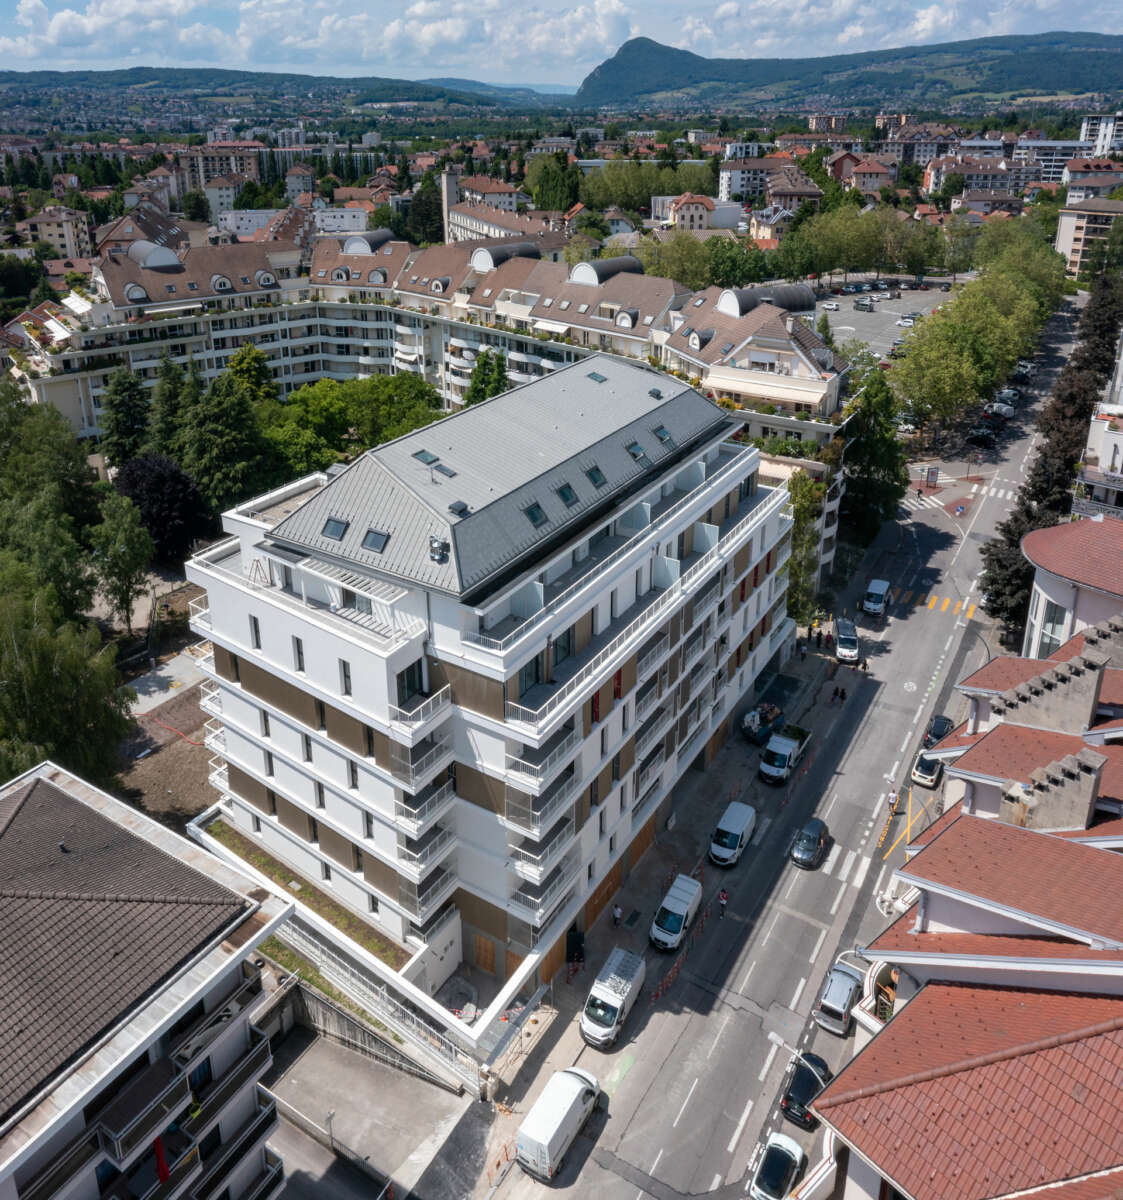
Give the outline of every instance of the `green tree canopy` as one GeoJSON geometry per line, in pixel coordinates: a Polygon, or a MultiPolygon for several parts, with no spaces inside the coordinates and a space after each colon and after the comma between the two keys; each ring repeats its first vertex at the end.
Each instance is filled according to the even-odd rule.
{"type": "Polygon", "coordinates": [[[860,395],[856,396],[851,407],[852,415],[846,436],[852,439],[847,449],[844,466],[847,485],[843,500],[843,514],[861,540],[870,542],[884,521],[893,518],[908,486],[907,458],[894,424],[896,407],[893,395],[882,372],[873,370],[867,377],[860,395]]]}
{"type": "MultiPolygon", "coordinates": [[[[148,429],[148,449],[154,453],[172,455],[176,453],[185,381],[185,371],[166,352],[162,357],[151,399],[148,429]]],[[[197,372],[193,359],[189,370],[197,372]]]]}
{"type": "Polygon", "coordinates": [[[143,451],[148,435],[149,399],[140,377],[122,365],[111,372],[102,402],[101,429],[101,448],[110,466],[119,467],[143,451]]]}
{"type": "Polygon", "coordinates": [[[256,421],[250,389],[242,386],[233,374],[225,373],[213,381],[197,402],[185,412],[181,433],[181,464],[194,481],[212,510],[218,512],[251,494],[267,480],[267,446],[256,421]]]}
{"type": "Polygon", "coordinates": [[[155,552],[153,541],[143,524],[139,510],[127,496],[115,491],[107,495],[102,504],[103,521],[91,530],[92,561],[100,592],[116,615],[123,620],[128,632],[132,633],[132,605],[137,596],[143,592],[147,579],[147,572],[155,552]]]}

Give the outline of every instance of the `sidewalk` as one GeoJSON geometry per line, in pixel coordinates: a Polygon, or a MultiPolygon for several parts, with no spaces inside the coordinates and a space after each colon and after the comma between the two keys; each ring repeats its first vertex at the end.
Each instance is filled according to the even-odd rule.
{"type": "Polygon", "coordinates": [[[200,682],[207,678],[198,666],[196,658],[187,651],[183,651],[165,662],[159,664],[152,670],[132,681],[130,685],[137,693],[137,699],[131,707],[134,715],[148,712],[169,700],[176,692],[200,682]]]}

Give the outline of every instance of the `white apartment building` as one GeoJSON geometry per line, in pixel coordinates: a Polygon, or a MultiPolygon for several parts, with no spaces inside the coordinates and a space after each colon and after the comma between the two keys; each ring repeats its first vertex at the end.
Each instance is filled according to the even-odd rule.
{"type": "Polygon", "coordinates": [[[1080,136],[1082,141],[1091,143],[1091,152],[1094,156],[1101,157],[1123,150],[1123,111],[1105,114],[1090,114],[1083,117],[1080,136]]]}
{"type": "Polygon", "coordinates": [[[1036,162],[1040,168],[1041,182],[1062,183],[1066,163],[1075,158],[1087,157],[1092,153],[1093,143],[1083,140],[1057,140],[1020,137],[1016,144],[1013,157],[1016,162],[1036,162]]]}
{"type": "Polygon", "coordinates": [[[738,197],[747,202],[751,197],[765,193],[769,177],[776,171],[792,167],[794,161],[787,157],[765,156],[728,159],[719,167],[718,199],[726,203],[738,197]]]}
{"type": "Polygon", "coordinates": [[[221,214],[233,210],[236,199],[246,181],[243,177],[236,175],[222,175],[209,180],[204,186],[203,191],[207,201],[211,223],[218,223],[221,214]]]}
{"type": "Polygon", "coordinates": [[[609,902],[674,806],[674,784],[691,766],[704,769],[726,737],[735,706],[764,668],[789,654],[796,634],[785,608],[790,525],[786,489],[759,486],[759,452],[729,440],[737,422],[693,389],[647,367],[597,355],[370,451],[345,468],[303,480],[225,513],[227,539],[189,562],[187,576],[207,590],[191,621],[214,649],[202,662],[212,681],[204,706],[216,718],[210,735],[222,819],[389,938],[410,958],[396,973],[337,934],[333,939],[430,1020],[475,1049],[519,989],[551,978],[563,962],[567,929],[584,929],[609,902]],[[495,978],[501,995],[473,1027],[429,998],[463,960],[495,978]]]}
{"type": "Polygon", "coordinates": [[[1098,197],[1065,204],[1059,215],[1054,249],[1066,259],[1066,273],[1071,277],[1078,277],[1088,261],[1099,251],[1110,235],[1113,224],[1123,213],[1123,201],[1098,197]]]}
{"type": "Polygon", "coordinates": [[[1077,515],[1087,517],[1099,515],[1123,521],[1123,350],[1117,358],[1112,379],[1090,422],[1086,448],[1078,467],[1072,511],[1077,515]]]}
{"type": "Polygon", "coordinates": [[[253,1022],[263,994],[256,947],[287,920],[293,905],[136,810],[47,761],[0,788],[0,870],[6,883],[0,909],[6,943],[5,991],[19,1002],[0,1027],[0,1193],[3,1200],[111,1197],[115,1200],[271,1200],[284,1184],[283,1162],[266,1144],[278,1123],[275,1100],[258,1082],[272,1063],[269,1039],[253,1022]]]}
{"type": "Polygon", "coordinates": [[[52,246],[60,257],[89,257],[92,252],[91,228],[88,213],[58,205],[48,205],[40,212],[16,225],[17,230],[33,241],[42,241],[52,246]]]}

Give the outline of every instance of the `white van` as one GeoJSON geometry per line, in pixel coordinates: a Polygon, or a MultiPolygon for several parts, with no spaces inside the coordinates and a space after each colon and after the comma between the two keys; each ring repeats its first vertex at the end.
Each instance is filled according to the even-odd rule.
{"type": "Polygon", "coordinates": [[[717,865],[730,866],[736,863],[753,836],[756,824],[756,813],[754,807],[734,800],[727,807],[712,836],[709,851],[709,859],[717,865]]]}
{"type": "Polygon", "coordinates": [[[680,946],[699,909],[702,892],[702,884],[692,877],[680,874],[676,877],[655,916],[650,931],[650,940],[658,949],[673,950],[680,946]]]}
{"type": "Polygon", "coordinates": [[[593,983],[580,1019],[580,1032],[586,1042],[597,1047],[606,1047],[615,1043],[623,1025],[641,993],[646,977],[645,959],[620,947],[614,947],[593,983]]]}
{"type": "Polygon", "coordinates": [[[597,1103],[600,1093],[598,1080],[590,1073],[574,1066],[554,1073],[516,1133],[516,1160],[526,1172],[544,1181],[550,1182],[560,1169],[565,1155],[597,1103]]]}
{"type": "Polygon", "coordinates": [[[861,607],[865,613],[876,616],[883,615],[886,610],[890,588],[890,584],[887,580],[873,579],[869,584],[861,603],[861,607]]]}
{"type": "Polygon", "coordinates": [[[841,662],[855,662],[859,660],[860,654],[859,640],[856,628],[853,622],[844,618],[838,618],[835,623],[835,646],[837,659],[841,662]]]}

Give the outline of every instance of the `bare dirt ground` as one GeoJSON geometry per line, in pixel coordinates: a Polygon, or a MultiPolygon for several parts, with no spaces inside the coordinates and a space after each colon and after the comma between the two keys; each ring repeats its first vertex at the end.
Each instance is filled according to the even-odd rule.
{"type": "Polygon", "coordinates": [[[203,744],[204,713],[199,706],[200,686],[194,685],[151,711],[137,717],[134,733],[123,746],[122,794],[129,802],[181,834],[188,821],[215,801],[217,794],[208,782],[210,753],[203,744]]]}

